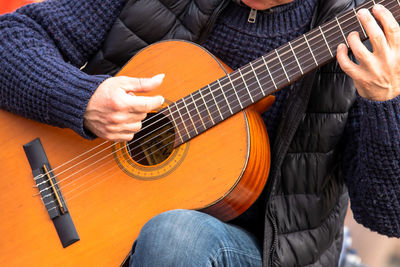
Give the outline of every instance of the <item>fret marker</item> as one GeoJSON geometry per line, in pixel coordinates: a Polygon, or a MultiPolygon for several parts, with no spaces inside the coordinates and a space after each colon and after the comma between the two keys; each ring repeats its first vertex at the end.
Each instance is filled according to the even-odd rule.
{"type": "Polygon", "coordinates": [[[197,112],[198,113],[202,124],[205,130],[206,129],[207,129],[202,118],[201,114],[198,109],[194,99],[193,96],[193,94],[190,94],[191,97],[197,112]]]}
{"type": "Polygon", "coordinates": [[[357,15],[355,8],[353,8],[353,11],[357,19],[360,26],[360,28],[361,28],[365,38],[367,37],[366,32],[365,33],[364,28],[361,23],[357,15]]]}
{"type": "Polygon", "coordinates": [[[177,131],[182,143],[184,143],[184,141],[181,135],[179,128],[176,126],[178,126],[174,118],[173,114],[170,109],[170,108],[168,104],[167,108],[170,114],[176,129],[177,129],[177,131]]]}
{"type": "Polygon", "coordinates": [[[317,62],[310,46],[307,39],[305,34],[303,34],[303,36],[306,42],[312,56],[315,62],[316,66],[318,66],[318,62],[317,62]]]}
{"type": "Polygon", "coordinates": [[[304,74],[300,64],[296,55],[290,42],[289,40],[289,43],[288,43],[295,59],[297,63],[300,70],[301,74],[304,74]]]}
{"type": "Polygon", "coordinates": [[[206,102],[204,98],[202,92],[201,94],[201,90],[199,90],[200,95],[203,101],[207,111],[209,115],[212,122],[212,124],[216,125],[215,124],[215,123],[209,110],[206,104],[206,102]]]}
{"type": "Polygon", "coordinates": [[[276,85],[274,80],[269,69],[266,61],[265,60],[264,56],[262,56],[263,62],[264,60],[264,65],[265,65],[270,77],[271,77],[271,79],[274,85],[275,89],[277,89],[277,85],[276,85]]]}
{"type": "Polygon", "coordinates": [[[319,29],[324,40],[326,44],[332,58],[334,57],[332,53],[328,43],[322,30],[321,26],[319,26],[319,29]]]}
{"type": "Polygon", "coordinates": [[[221,89],[221,90],[226,102],[231,114],[233,114],[233,113],[230,106],[228,101],[224,92],[224,90],[222,90],[222,86],[219,80],[219,78],[217,81],[221,89]]]}
{"type": "Polygon", "coordinates": [[[279,55],[277,51],[277,49],[275,49],[276,54],[281,65],[285,75],[286,75],[286,77],[288,81],[289,83],[290,81],[290,80],[286,71],[279,55]]]}
{"type": "Polygon", "coordinates": [[[337,17],[335,17],[337,23],[339,27],[344,39],[346,43],[347,47],[349,47],[349,45],[346,38],[344,33],[341,27],[337,17]]]}
{"type": "Polygon", "coordinates": [[[252,97],[248,87],[244,78],[241,72],[240,67],[238,70],[241,77],[244,83],[245,87],[246,88],[249,95],[252,103],[254,103],[254,101],[252,97]]]}
{"type": "Polygon", "coordinates": [[[265,95],[265,93],[263,89],[262,90],[262,85],[261,85],[256,73],[251,62],[250,63],[250,67],[251,67],[253,72],[258,84],[263,95],[264,97],[265,95]]]}
{"type": "Polygon", "coordinates": [[[243,107],[239,97],[236,90],[235,86],[234,86],[229,73],[228,75],[227,75],[227,76],[230,81],[230,82],[235,93],[236,97],[237,98],[239,103],[241,107],[242,110],[243,108],[243,107]]]}
{"type": "Polygon", "coordinates": [[[222,120],[224,120],[224,119],[218,105],[211,89],[210,85],[208,85],[209,90],[212,97],[214,101],[220,115],[222,120]]]}
{"type": "Polygon", "coordinates": [[[197,127],[196,126],[193,120],[192,119],[191,114],[190,116],[190,112],[187,106],[184,98],[182,98],[182,100],[187,111],[187,113],[194,127],[196,134],[198,135],[197,127]]]}

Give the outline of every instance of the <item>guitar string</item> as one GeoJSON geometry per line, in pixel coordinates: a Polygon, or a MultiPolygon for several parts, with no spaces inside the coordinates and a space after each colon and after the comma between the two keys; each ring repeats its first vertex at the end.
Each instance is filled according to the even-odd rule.
{"type": "MultiPolygon", "coordinates": [[[[69,193],[74,190],[71,190],[67,193],[69,193]]],[[[94,177],[97,179],[99,177],[94,177]]],[[[79,192],[78,195],[80,194],[79,192]]],[[[87,175],[86,173],[85,175],[87,175]]],[[[253,84],[254,84],[254,83],[253,82],[253,84]]],[[[114,167],[115,167],[115,166],[114,165],[114,167]]],[[[89,182],[89,181],[88,180],[88,182],[89,182]]]]}
{"type": "MultiPolygon", "coordinates": [[[[251,84],[252,85],[256,84],[255,83],[255,82],[251,84]]],[[[345,23],[347,21],[346,19],[345,23]]],[[[350,24],[350,26],[351,26],[351,25],[350,24]]],[[[297,69],[297,68],[296,67],[296,69],[297,69]]],[[[279,77],[279,76],[278,75],[278,77],[279,77]]],[[[253,79],[254,79],[254,78],[253,77],[253,79]]],[[[241,84],[242,84],[242,83],[241,82],[241,84]]],[[[244,89],[243,88],[243,90],[244,90],[244,89]]],[[[154,153],[154,152],[153,151],[153,153],[154,153]]],[[[64,179],[63,178],[63,180],[64,180],[64,179]]],[[[60,182],[61,182],[61,181],[60,180],[60,182]]]]}
{"type": "MultiPolygon", "coordinates": [[[[81,157],[91,151],[90,149],[89,151],[77,156],[74,158],[64,163],[59,166],[52,169],[52,171],[54,171],[63,166],[81,157]]],[[[44,173],[46,174],[41,174],[36,177],[35,176],[35,180],[44,176],[48,174],[49,173],[44,173]]],[[[368,4],[369,3],[365,3],[363,4],[356,8],[359,9],[368,4]]],[[[334,23],[335,25],[335,21],[332,20],[325,25],[323,26],[327,26],[331,23],[334,23]]],[[[113,146],[116,143],[114,143],[100,152],[101,152],[113,146]]],[[[105,144],[109,142],[107,141],[106,141],[101,144],[97,146],[100,146],[105,144]]],[[[283,56],[287,53],[290,53],[290,51],[289,51],[282,54],[280,55],[283,56]]],[[[311,42],[314,38],[316,38],[320,36],[316,36],[310,39],[311,42]]],[[[238,79],[241,79],[241,77],[239,77],[236,79],[231,81],[234,81],[238,79]]],[[[85,160],[84,160],[77,164],[82,164],[85,160]]],[[[345,14],[341,17],[343,18],[348,14],[345,14]]],[[[229,84],[229,82],[223,85],[222,86],[222,87],[228,84],[229,84]]],[[[347,18],[343,23],[347,22],[348,20],[347,18]]],[[[270,60],[276,60],[276,58],[275,57],[270,60]]],[[[298,48],[298,46],[296,46],[292,49],[298,48]]],[[[286,47],[285,46],[285,45],[281,47],[280,48],[286,47]]],[[[212,91],[209,93],[207,94],[212,94],[212,91]]],[[[149,128],[152,125],[148,125],[149,128]]],[[[326,31],[333,29],[331,28],[326,31]]],[[[249,73],[245,73],[244,75],[248,74],[249,73]]],[[[221,82],[223,78],[225,78],[224,76],[221,80],[221,82]]],[[[178,110],[174,112],[179,112],[178,110]]],[[[158,122],[154,122],[152,124],[156,123],[158,122]]],[[[352,15],[350,19],[353,17],[352,15]]],[[[381,1],[384,2],[385,0],[381,1]]],[[[277,65],[272,66],[273,67],[277,65]]],[[[193,111],[193,110],[194,109],[190,110],[193,111]]],[[[160,121],[162,119],[161,117],[160,121]]],[[[259,67],[255,68],[256,69],[259,67]]],[[[156,131],[158,130],[153,130],[156,131]]],[[[137,141],[139,140],[134,140],[137,141]]]]}
{"type": "MultiPolygon", "coordinates": [[[[253,82],[252,84],[254,84],[253,82]]],[[[154,152],[153,151],[153,153],[154,153],[154,152]]],[[[60,180],[60,182],[61,182],[61,181],[60,180]]]]}

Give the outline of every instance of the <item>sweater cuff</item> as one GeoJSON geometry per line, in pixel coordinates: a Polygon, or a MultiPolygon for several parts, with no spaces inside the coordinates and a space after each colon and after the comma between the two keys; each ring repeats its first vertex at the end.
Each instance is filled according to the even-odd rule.
{"type": "Polygon", "coordinates": [[[390,144],[394,141],[398,142],[400,135],[400,95],[390,100],[384,101],[375,101],[363,98],[357,94],[357,103],[360,107],[362,116],[361,122],[361,131],[366,131],[367,129],[370,133],[368,135],[376,140],[380,140],[385,144],[390,144]]]}
{"type": "Polygon", "coordinates": [[[68,68],[69,73],[64,77],[60,77],[55,85],[50,89],[49,98],[49,110],[48,117],[50,124],[65,128],[70,128],[86,139],[94,139],[96,136],[84,127],[84,114],[88,103],[91,97],[100,84],[106,79],[112,76],[107,75],[89,75],[76,68],[68,68]]]}

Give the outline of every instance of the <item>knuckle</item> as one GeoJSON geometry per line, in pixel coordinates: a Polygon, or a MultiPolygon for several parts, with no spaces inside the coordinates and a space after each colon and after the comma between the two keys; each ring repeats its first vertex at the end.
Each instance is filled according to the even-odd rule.
{"type": "Polygon", "coordinates": [[[386,40],[384,35],[382,34],[375,34],[370,37],[372,42],[381,44],[382,43],[386,42],[384,41],[386,40]]]}
{"type": "Polygon", "coordinates": [[[116,124],[120,124],[123,120],[123,119],[120,115],[116,114],[113,114],[108,117],[108,121],[109,123],[114,125],[116,124]]]}
{"type": "Polygon", "coordinates": [[[117,99],[112,98],[111,100],[110,98],[109,105],[110,109],[114,111],[118,111],[123,110],[124,107],[122,103],[121,102],[116,100],[117,99]]]}

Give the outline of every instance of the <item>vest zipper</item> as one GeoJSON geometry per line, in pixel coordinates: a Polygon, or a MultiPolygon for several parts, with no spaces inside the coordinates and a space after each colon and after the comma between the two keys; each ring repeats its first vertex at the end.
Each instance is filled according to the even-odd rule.
{"type": "Polygon", "coordinates": [[[222,3],[218,8],[211,16],[205,28],[204,32],[200,34],[198,41],[199,44],[202,44],[208,36],[217,18],[220,14],[227,6],[229,3],[229,1],[222,1],[222,3]]]}
{"type": "Polygon", "coordinates": [[[269,266],[272,267],[273,265],[273,254],[276,248],[278,242],[277,239],[278,236],[277,225],[275,221],[273,216],[268,212],[268,219],[270,220],[273,232],[273,242],[271,245],[269,252],[269,266]]]}
{"type": "Polygon", "coordinates": [[[248,22],[250,23],[254,23],[256,22],[257,10],[256,10],[252,8],[251,8],[248,18],[248,22]]]}

